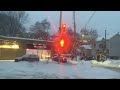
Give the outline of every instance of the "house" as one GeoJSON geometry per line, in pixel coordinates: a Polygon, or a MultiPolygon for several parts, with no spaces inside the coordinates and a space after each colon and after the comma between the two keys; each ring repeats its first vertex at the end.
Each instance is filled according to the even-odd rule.
{"type": "Polygon", "coordinates": [[[110,37],[109,46],[109,54],[110,58],[120,58],[120,34],[118,33],[115,35],[111,38],[110,37]]]}
{"type": "Polygon", "coordinates": [[[8,37],[0,35],[0,60],[13,60],[17,57],[19,57],[26,54],[34,54],[38,55],[40,59],[48,58],[48,56],[51,56],[53,50],[52,47],[53,41],[44,40],[32,39],[26,38],[12,37],[8,37]]]}
{"type": "Polygon", "coordinates": [[[107,52],[107,56],[109,56],[109,40],[106,40],[106,49],[105,46],[105,39],[104,38],[100,41],[96,41],[96,42],[95,46],[92,46],[92,55],[95,56],[99,53],[101,54],[105,53],[105,49],[107,52]]]}
{"type": "Polygon", "coordinates": [[[112,58],[120,58],[120,34],[118,33],[112,37],[111,38],[106,40],[106,49],[105,46],[105,39],[104,38],[100,41],[96,41],[96,42],[95,46],[92,46],[92,55],[95,56],[99,53],[105,53],[106,51],[107,57],[112,58]]]}
{"type": "Polygon", "coordinates": [[[91,45],[81,45],[80,48],[80,53],[82,57],[83,55],[86,56],[91,56],[91,54],[92,50],[91,45]]]}

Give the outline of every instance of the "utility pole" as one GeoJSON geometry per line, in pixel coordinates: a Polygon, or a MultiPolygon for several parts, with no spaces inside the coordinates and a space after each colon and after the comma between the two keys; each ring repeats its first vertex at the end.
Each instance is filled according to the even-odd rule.
{"type": "Polygon", "coordinates": [[[61,27],[62,21],[62,11],[60,11],[60,21],[59,25],[60,23],[59,28],[59,33],[61,31],[61,27]]]}
{"type": "Polygon", "coordinates": [[[107,56],[106,47],[107,47],[106,44],[106,28],[105,31],[105,56],[107,56]]]}
{"type": "MultiPolygon", "coordinates": [[[[76,29],[75,16],[75,11],[73,11],[73,15],[74,25],[74,35],[75,45],[76,45],[76,29]]],[[[76,48],[75,49],[75,59],[77,62],[77,57],[76,48]]],[[[75,47],[76,47],[76,46],[75,46],[75,47]]]]}

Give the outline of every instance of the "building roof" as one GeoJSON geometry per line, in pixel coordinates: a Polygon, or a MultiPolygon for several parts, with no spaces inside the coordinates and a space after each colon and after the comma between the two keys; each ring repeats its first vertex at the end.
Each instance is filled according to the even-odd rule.
{"type": "MultiPolygon", "coordinates": [[[[119,31],[118,33],[113,36],[108,38],[108,39],[105,40],[108,41],[113,38],[117,36],[120,37],[119,31]]],[[[98,37],[96,41],[98,42],[102,42],[100,41],[104,40],[104,37],[100,37],[99,38],[98,37]]]]}
{"type": "Polygon", "coordinates": [[[36,39],[23,38],[17,37],[9,37],[0,35],[0,39],[7,39],[18,40],[22,40],[27,41],[25,40],[29,41],[33,41],[44,42],[50,42],[51,43],[55,41],[42,40],[36,39]]]}
{"type": "Polygon", "coordinates": [[[119,37],[120,39],[120,36],[119,31],[118,33],[111,37],[110,39],[114,38],[115,37],[119,37]]]}
{"type": "Polygon", "coordinates": [[[86,49],[92,49],[91,46],[92,45],[83,45],[79,46],[82,47],[86,49]]]}

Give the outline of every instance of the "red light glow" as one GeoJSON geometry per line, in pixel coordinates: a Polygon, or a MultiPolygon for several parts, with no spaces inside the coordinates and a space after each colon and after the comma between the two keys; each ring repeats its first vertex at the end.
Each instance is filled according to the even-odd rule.
{"type": "Polygon", "coordinates": [[[64,46],[64,42],[63,38],[60,42],[61,47],[63,47],[64,46]]]}
{"type": "Polygon", "coordinates": [[[66,27],[65,23],[63,26],[64,27],[66,27]]]}
{"type": "Polygon", "coordinates": [[[54,45],[54,49],[56,53],[62,53],[60,54],[68,53],[70,50],[72,45],[72,41],[70,40],[72,40],[71,36],[66,33],[63,33],[59,35],[55,40],[54,45]]]}
{"type": "Polygon", "coordinates": [[[62,24],[62,28],[61,31],[62,33],[66,31],[66,24],[62,24]]]}

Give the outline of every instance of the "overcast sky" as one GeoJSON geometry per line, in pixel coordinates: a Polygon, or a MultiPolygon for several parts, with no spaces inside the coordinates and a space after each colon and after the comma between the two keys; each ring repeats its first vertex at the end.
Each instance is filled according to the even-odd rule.
{"type": "MultiPolygon", "coordinates": [[[[120,31],[120,11],[96,11],[95,15],[93,17],[90,21],[87,26],[89,28],[93,28],[97,30],[99,35],[101,36],[98,38],[104,37],[104,32],[106,27],[107,33],[107,38],[108,38],[114,35],[118,32],[120,31]]],[[[29,28],[29,26],[33,24],[37,21],[38,21],[42,22],[41,21],[46,18],[50,21],[51,25],[51,30],[50,28],[49,32],[54,33],[58,30],[59,24],[59,11],[27,11],[27,12],[29,15],[29,21],[26,25],[27,28],[29,28]]],[[[76,28],[77,32],[80,32],[80,29],[84,27],[84,26],[88,21],[91,16],[94,12],[95,11],[76,11],[76,28]]],[[[62,20],[63,23],[66,23],[67,27],[73,27],[73,12],[71,11],[63,11],[63,15],[62,20]]]]}

